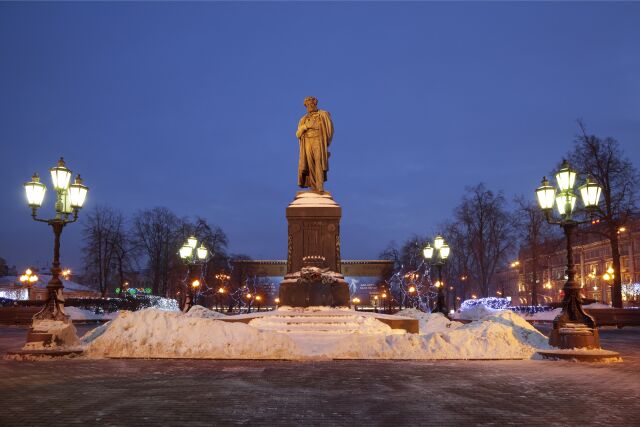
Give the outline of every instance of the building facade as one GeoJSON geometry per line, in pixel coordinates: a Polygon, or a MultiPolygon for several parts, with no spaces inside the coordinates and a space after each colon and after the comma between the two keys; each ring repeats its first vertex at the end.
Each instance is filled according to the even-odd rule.
{"type": "MultiPolygon", "coordinates": [[[[610,241],[593,233],[578,233],[573,252],[577,280],[583,289],[583,296],[606,304],[611,304],[611,287],[613,280],[612,256],[610,241]]],[[[628,305],[640,305],[640,220],[634,220],[618,230],[623,294],[623,302],[628,305]]],[[[564,240],[544,251],[538,258],[537,287],[538,303],[543,304],[562,301],[562,290],[565,282],[566,258],[566,250],[562,248],[564,240]]],[[[511,296],[514,305],[531,305],[531,286],[534,280],[533,260],[527,250],[521,250],[519,258],[515,260],[505,269],[496,274],[496,295],[503,288],[505,296],[511,296]]]]}

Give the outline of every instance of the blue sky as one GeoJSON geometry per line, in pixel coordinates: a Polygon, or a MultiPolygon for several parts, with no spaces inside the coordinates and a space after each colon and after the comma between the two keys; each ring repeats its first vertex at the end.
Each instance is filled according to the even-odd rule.
{"type": "MultiPolygon", "coordinates": [[[[81,173],[91,190],[87,207],[107,203],[129,214],[144,208],[165,205],[181,216],[204,216],[228,232],[231,252],[244,252],[255,258],[280,259],[286,256],[285,208],[295,195],[298,148],[294,128],[304,111],[303,98],[313,94],[333,116],[335,131],[327,189],[343,207],[342,252],[345,259],[375,258],[390,240],[433,231],[451,215],[466,186],[482,183],[509,196],[532,193],[539,181],[572,146],[576,118],[583,118],[593,133],[616,137],[635,164],[640,165],[640,4],[626,3],[198,3],[0,3],[0,153],[3,160],[0,177],[3,200],[0,255],[19,267],[50,260],[52,233],[30,219],[21,184],[36,170],[44,175],[62,154],[72,170],[81,173]]],[[[80,267],[80,226],[72,225],[63,233],[63,264],[80,267]]]]}

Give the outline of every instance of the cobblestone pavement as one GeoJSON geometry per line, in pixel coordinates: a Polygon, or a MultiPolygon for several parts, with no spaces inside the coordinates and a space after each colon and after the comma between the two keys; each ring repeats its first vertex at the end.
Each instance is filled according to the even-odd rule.
{"type": "MultiPolygon", "coordinates": [[[[592,365],[567,362],[535,361],[488,361],[484,362],[442,361],[437,362],[373,361],[297,362],[164,360],[63,360],[36,362],[0,360],[0,426],[133,425],[161,425],[165,426],[242,424],[253,425],[529,425],[561,426],[574,425],[638,425],[640,409],[640,327],[619,330],[602,330],[602,346],[622,352],[625,363],[592,365]]],[[[19,345],[27,332],[24,328],[0,327],[0,353],[19,345]]]]}

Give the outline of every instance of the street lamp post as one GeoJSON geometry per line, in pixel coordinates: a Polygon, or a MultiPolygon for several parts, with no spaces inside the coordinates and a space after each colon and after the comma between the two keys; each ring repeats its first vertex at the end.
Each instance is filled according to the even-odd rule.
{"type": "MultiPolygon", "coordinates": [[[[198,241],[196,237],[190,236],[179,250],[180,257],[187,267],[187,281],[185,301],[183,309],[184,312],[188,312],[194,303],[194,295],[197,295],[197,289],[201,284],[200,280],[194,277],[194,267],[198,265],[202,266],[207,260],[209,256],[209,252],[203,243],[198,247],[198,241]]],[[[202,275],[202,269],[200,269],[200,275],[202,275]]]]}
{"type": "MultiPolygon", "coordinates": [[[[568,162],[564,160],[559,171],[555,174],[558,190],[550,185],[546,177],[542,179],[542,184],[536,191],[538,202],[545,215],[547,223],[561,225],[566,238],[567,259],[566,274],[567,279],[563,288],[564,294],[562,312],[554,319],[549,341],[551,345],[565,349],[578,348],[599,348],[599,338],[594,319],[583,311],[579,285],[575,280],[575,272],[572,245],[575,231],[578,225],[592,221],[577,221],[572,218],[572,214],[575,208],[576,196],[573,191],[577,172],[571,168],[568,162]],[[559,219],[552,218],[552,211],[555,202],[559,215],[559,219]]],[[[597,206],[600,196],[601,188],[587,176],[586,183],[579,188],[584,206],[589,212],[597,206]]]]}
{"type": "MultiPolygon", "coordinates": [[[[69,317],[64,310],[63,284],[60,276],[62,272],[60,265],[60,239],[63,228],[70,223],[76,222],[78,218],[78,213],[84,204],[89,188],[83,185],[79,174],[71,185],[72,172],[66,166],[62,156],[55,167],[50,169],[53,186],[56,193],[55,209],[56,215],[50,219],[42,219],[37,217],[37,211],[42,205],[47,186],[41,182],[38,173],[34,174],[31,181],[24,184],[28,204],[32,211],[32,217],[35,221],[45,223],[52,227],[54,234],[54,247],[53,260],[51,268],[51,278],[47,285],[47,299],[42,310],[34,315],[33,321],[42,320],[52,320],[70,323],[69,317]]],[[[27,338],[27,342],[42,342],[48,345],[51,341],[52,334],[34,332],[34,324],[33,323],[27,338]]]]}
{"type": "Polygon", "coordinates": [[[444,285],[442,277],[442,268],[446,260],[450,254],[450,248],[446,243],[442,236],[438,235],[434,240],[434,244],[433,248],[429,243],[423,250],[423,254],[426,260],[436,267],[437,270],[438,280],[436,284],[437,290],[437,297],[436,304],[432,312],[438,312],[448,316],[448,310],[444,295],[444,285]],[[434,254],[437,250],[437,256],[434,260],[434,254]]]}

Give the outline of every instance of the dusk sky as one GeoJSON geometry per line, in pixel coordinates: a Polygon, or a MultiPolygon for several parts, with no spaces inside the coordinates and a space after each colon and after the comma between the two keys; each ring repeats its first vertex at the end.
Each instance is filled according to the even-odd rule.
{"type": "MultiPolygon", "coordinates": [[[[305,96],[317,96],[320,108],[331,112],[335,127],[327,189],[342,206],[342,256],[346,259],[375,259],[391,240],[402,241],[414,233],[430,233],[449,217],[468,186],[482,182],[510,198],[521,193],[531,197],[543,176],[572,148],[577,118],[583,118],[592,133],[617,138],[630,159],[640,167],[640,3],[357,3],[108,3],[18,4],[0,3],[0,182],[3,198],[0,233],[0,256],[20,268],[48,263],[52,255],[52,231],[31,220],[22,185],[37,170],[49,186],[42,215],[52,214],[53,196],[48,170],[62,154],[72,171],[81,173],[90,189],[86,210],[105,203],[130,215],[141,209],[164,205],[180,216],[201,216],[222,227],[229,236],[231,253],[245,253],[256,259],[286,258],[286,206],[295,196],[298,150],[295,132],[305,96]]],[[[81,268],[81,225],[73,224],[63,232],[62,264],[81,268]]]]}

